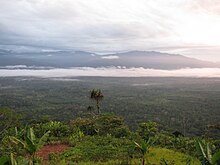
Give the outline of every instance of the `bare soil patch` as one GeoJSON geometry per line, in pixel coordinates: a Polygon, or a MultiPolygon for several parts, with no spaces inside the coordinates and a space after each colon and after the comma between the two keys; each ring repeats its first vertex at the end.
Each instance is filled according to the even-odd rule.
{"type": "Polygon", "coordinates": [[[37,156],[42,158],[44,163],[48,162],[49,158],[49,154],[54,153],[61,153],[69,148],[69,145],[65,144],[58,144],[54,145],[46,145],[37,152],[37,156]]]}

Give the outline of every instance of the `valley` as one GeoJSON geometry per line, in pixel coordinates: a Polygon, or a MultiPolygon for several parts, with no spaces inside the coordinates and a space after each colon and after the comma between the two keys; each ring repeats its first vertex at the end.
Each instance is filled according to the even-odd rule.
{"type": "Polygon", "coordinates": [[[25,77],[0,77],[0,107],[8,107],[23,115],[22,119],[24,123],[34,120],[41,120],[46,119],[65,121],[82,116],[90,115],[92,112],[87,110],[88,106],[95,106],[94,102],[89,99],[89,91],[92,89],[99,89],[103,90],[104,98],[101,103],[101,112],[114,114],[123,117],[128,125],[133,130],[137,128],[138,123],[148,121],[154,121],[160,124],[160,127],[171,132],[179,131],[189,136],[199,136],[203,135],[209,131],[210,136],[214,138],[220,137],[219,131],[215,130],[207,130],[210,125],[218,125],[220,120],[220,107],[219,103],[220,93],[220,78],[173,78],[153,77],[141,78],[87,77],[50,78],[25,77]]]}

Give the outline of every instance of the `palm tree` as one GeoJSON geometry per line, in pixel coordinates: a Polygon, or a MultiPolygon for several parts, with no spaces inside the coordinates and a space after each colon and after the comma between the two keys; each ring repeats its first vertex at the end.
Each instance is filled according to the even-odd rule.
{"type": "Polygon", "coordinates": [[[217,152],[212,155],[211,150],[209,143],[206,143],[200,140],[196,140],[196,150],[198,154],[200,162],[201,160],[202,165],[217,165],[220,160],[220,151],[217,152]]]}
{"type": "Polygon", "coordinates": [[[88,105],[87,110],[90,114],[93,114],[94,108],[93,106],[89,106],[88,105]]]}
{"type": "Polygon", "coordinates": [[[24,139],[20,139],[14,136],[9,137],[11,141],[15,143],[16,144],[22,144],[24,148],[31,156],[31,157],[33,164],[34,165],[35,159],[35,155],[38,150],[44,145],[46,141],[49,136],[50,131],[46,132],[40,139],[39,137],[39,140],[36,139],[33,128],[28,128],[24,136],[24,139]]]}
{"type": "Polygon", "coordinates": [[[94,90],[90,91],[90,99],[94,100],[95,102],[96,100],[96,105],[98,114],[100,114],[100,102],[104,97],[104,96],[101,90],[99,89],[92,89],[94,90]]]}
{"type": "Polygon", "coordinates": [[[155,141],[156,140],[154,140],[151,138],[149,138],[148,141],[143,141],[145,140],[141,141],[141,143],[134,142],[135,144],[135,148],[141,153],[142,157],[142,165],[145,165],[145,157],[148,152],[149,152],[149,148],[152,146],[155,141]]]}

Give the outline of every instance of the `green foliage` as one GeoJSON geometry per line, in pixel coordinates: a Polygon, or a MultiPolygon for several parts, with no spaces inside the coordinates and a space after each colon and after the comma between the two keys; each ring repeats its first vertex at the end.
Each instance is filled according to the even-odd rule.
{"type": "Polygon", "coordinates": [[[15,155],[12,153],[11,152],[9,156],[1,156],[0,159],[0,165],[28,165],[32,164],[32,161],[29,160],[23,157],[19,157],[15,158],[15,155]]]}
{"type": "Polygon", "coordinates": [[[64,159],[69,162],[78,162],[83,159],[81,158],[83,155],[82,151],[78,148],[74,147],[73,147],[71,148],[70,149],[63,152],[60,157],[62,159],[64,159]]]}
{"type": "Polygon", "coordinates": [[[146,164],[145,163],[145,157],[148,152],[149,152],[149,148],[155,143],[155,139],[150,138],[146,141],[142,140],[140,143],[134,142],[135,144],[135,148],[141,153],[142,157],[142,165],[146,164]]]}
{"type": "Polygon", "coordinates": [[[69,143],[73,145],[76,145],[76,143],[81,141],[85,135],[84,134],[79,128],[74,131],[75,133],[70,135],[69,138],[69,143]]]}
{"type": "MultiPolygon", "coordinates": [[[[70,126],[68,132],[68,142],[74,146],[70,148],[62,153],[58,154],[50,154],[50,163],[55,165],[56,163],[63,164],[72,164],[80,162],[91,162],[86,164],[93,164],[92,161],[102,164],[104,162],[111,164],[132,164],[138,164],[139,160],[137,159],[141,154],[143,159],[150,163],[163,164],[172,164],[173,160],[175,161],[175,164],[181,162],[187,163],[187,165],[193,164],[194,161],[191,157],[187,156],[178,160],[171,156],[167,157],[164,150],[165,155],[161,155],[160,151],[162,151],[165,149],[160,149],[156,150],[150,147],[153,143],[152,137],[154,137],[158,140],[153,144],[160,146],[182,151],[182,147],[187,150],[187,147],[184,148],[184,145],[192,139],[184,137],[175,137],[170,134],[163,132],[158,133],[158,131],[149,138],[147,142],[143,142],[134,144],[132,139],[138,140],[138,142],[141,137],[137,134],[132,134],[129,130],[129,134],[125,134],[120,132],[120,128],[126,127],[126,126],[121,118],[113,115],[106,114],[95,117],[87,118],[78,118],[70,123],[70,126]],[[87,130],[93,130],[97,133],[89,136],[84,133],[91,133],[87,130]],[[135,144],[137,150],[140,154],[135,151],[135,144]],[[152,150],[159,152],[157,153],[151,152],[152,150]],[[155,155],[157,155],[157,160],[155,155]]],[[[9,139],[15,143],[5,143],[10,145],[13,144],[11,147],[16,147],[20,149],[24,148],[31,156],[31,153],[36,152],[36,148],[34,145],[38,144],[40,137],[33,132],[33,128],[27,128],[23,129],[11,129],[8,133],[14,136],[9,139]],[[29,141],[27,137],[30,139],[29,141]]],[[[48,123],[36,124],[38,129],[43,128],[44,125],[50,126],[59,126],[63,124],[66,125],[62,122],[59,123],[55,122],[48,122],[48,123]],[[49,123],[57,123],[50,125],[49,123]]],[[[17,163],[26,160],[21,157],[16,157],[15,159],[17,163]]],[[[25,155],[18,153],[14,150],[15,155],[25,155]]],[[[61,137],[57,137],[57,140],[63,139],[62,135],[61,137]]],[[[34,153],[31,160],[37,160],[34,157],[34,153]]]]}
{"type": "Polygon", "coordinates": [[[72,130],[73,133],[78,131],[79,128],[85,135],[100,135],[100,136],[109,134],[113,136],[118,138],[122,137],[126,137],[130,135],[131,134],[129,129],[124,123],[123,119],[117,116],[116,116],[109,114],[102,114],[104,115],[100,115],[95,118],[91,117],[92,118],[78,118],[70,122],[70,126],[72,130]]]}
{"type": "Polygon", "coordinates": [[[19,139],[22,139],[24,137],[25,131],[27,129],[20,129],[16,127],[12,128],[11,128],[6,131],[5,130],[5,135],[1,142],[0,149],[0,150],[2,154],[3,156],[3,154],[10,155],[10,153],[17,153],[19,155],[23,155],[24,157],[25,152],[23,148],[22,149],[22,144],[19,144],[11,143],[11,139],[10,138],[11,136],[15,137],[19,139]]]}
{"type": "MultiPolygon", "coordinates": [[[[148,122],[140,124],[135,134],[131,133],[127,125],[124,124],[124,120],[118,116],[106,114],[100,115],[100,102],[104,97],[101,90],[95,89],[90,92],[90,98],[95,101],[99,115],[74,119],[68,125],[60,121],[38,122],[40,121],[32,122],[33,128],[19,129],[12,129],[11,126],[3,126],[4,137],[1,142],[1,155],[7,155],[0,158],[4,161],[7,159],[15,164],[26,164],[19,162],[27,160],[23,156],[27,157],[31,156],[34,164],[36,162],[35,155],[36,151],[40,149],[48,138],[49,132],[51,132],[51,139],[56,142],[65,139],[72,147],[62,153],[56,154],[50,154],[50,159],[52,164],[66,164],[83,163],[92,164],[91,162],[99,163],[124,164],[135,164],[139,163],[138,157],[142,154],[143,163],[146,158],[150,164],[181,164],[180,162],[187,164],[198,164],[191,156],[175,152],[179,151],[193,155],[195,142],[191,138],[185,137],[175,137],[170,134],[159,131],[157,122],[148,122]],[[152,138],[158,138],[156,143],[160,148],[149,147],[152,145],[152,138]],[[146,141],[133,144],[134,139],[138,141],[140,137],[146,141]],[[135,145],[140,154],[134,151],[135,145]],[[21,149],[26,149],[26,153],[19,153],[25,151],[21,149]],[[176,151],[168,150],[164,148],[169,148],[176,151]]],[[[180,128],[184,127],[191,134],[201,134],[205,132],[201,128],[201,122],[199,117],[198,110],[202,109],[203,101],[198,107],[199,100],[209,95],[199,88],[196,92],[187,92],[189,83],[185,86],[177,85],[173,90],[173,83],[151,88],[134,87],[130,84],[137,80],[125,81],[121,79],[112,86],[100,86],[107,92],[109,92],[108,99],[103,100],[104,111],[115,112],[124,116],[132,129],[134,129],[138,122],[146,121],[146,119],[152,119],[163,124],[162,127],[168,129],[180,128]],[[179,113],[185,111],[189,111],[185,115],[183,121],[179,113]],[[184,110],[186,101],[190,105],[184,110]],[[196,115],[196,118],[191,118],[191,115],[196,115]],[[118,91],[119,96],[115,97],[118,91]],[[178,87],[182,87],[180,92],[178,87]],[[172,89],[169,87],[172,84],[172,89]],[[188,123],[183,122],[188,121],[188,123]]],[[[36,89],[27,85],[13,93],[17,99],[9,99],[4,93],[0,99],[2,105],[13,105],[18,110],[33,114],[39,118],[42,116],[41,112],[58,119],[65,120],[71,119],[77,115],[83,116],[85,108],[89,103],[85,99],[85,93],[88,94],[88,88],[91,86],[86,81],[90,79],[85,78],[85,82],[79,83],[77,87],[83,87],[83,91],[77,92],[79,89],[71,83],[64,83],[62,87],[58,84],[45,80],[42,86],[42,80],[36,83],[36,89]],[[36,100],[30,96],[35,92],[36,100]],[[25,95],[23,89],[27,90],[25,95]],[[53,85],[48,87],[48,83],[53,85]],[[25,108],[21,110],[20,107],[25,108]]],[[[200,160],[206,164],[216,165],[220,156],[218,140],[216,142],[217,146],[214,150],[207,144],[201,141],[196,144],[200,160]],[[216,154],[211,154],[211,148],[214,153],[216,154]]],[[[216,116],[212,116],[213,122],[218,121],[218,115],[215,111],[208,111],[216,116]]],[[[0,117],[7,121],[7,116],[12,117],[6,110],[0,117]]],[[[24,118],[24,122],[31,117],[24,118]]],[[[217,99],[218,93],[214,92],[217,99]]],[[[0,91],[5,91],[2,87],[0,91]]],[[[9,94],[12,92],[6,90],[9,94]]],[[[215,135],[217,130],[214,130],[215,135]]],[[[210,95],[212,99],[215,98],[210,95]]]]}
{"type": "Polygon", "coordinates": [[[167,148],[171,149],[188,154],[195,156],[195,142],[194,138],[190,137],[184,137],[180,136],[176,137],[171,134],[170,134],[166,132],[162,132],[156,135],[157,139],[156,145],[167,148]]]}
{"type": "MultiPolygon", "coordinates": [[[[122,157],[118,159],[119,155],[118,157],[114,157],[114,159],[104,159],[104,161],[91,161],[93,160],[88,161],[84,160],[83,152],[77,148],[75,147],[74,147],[64,152],[66,154],[59,154],[61,155],[53,154],[53,160],[50,161],[50,164],[54,165],[59,164],[63,165],[67,164],[88,165],[140,165],[140,159],[136,156],[134,155],[135,153],[133,149],[132,155],[133,153],[133,157],[129,157],[125,156],[124,158],[122,157]]],[[[200,165],[200,162],[194,158],[188,155],[178,152],[163,148],[159,148],[151,147],[148,154],[144,157],[148,160],[148,164],[155,165],[164,165],[165,162],[170,165],[173,163],[176,165],[196,165],[200,165]],[[190,164],[189,164],[188,159],[190,159],[190,164]]],[[[134,148],[134,145],[129,146],[134,148]]]]}
{"type": "Polygon", "coordinates": [[[6,164],[14,165],[18,165],[18,164],[15,158],[13,153],[10,153],[10,156],[1,156],[0,159],[0,165],[8,165],[6,164]]]}
{"type": "MultiPolygon", "coordinates": [[[[23,122],[26,123],[30,120],[42,121],[42,117],[46,116],[52,120],[63,121],[67,122],[72,119],[87,112],[87,107],[92,104],[88,98],[88,91],[94,88],[100,88],[106,95],[102,102],[102,112],[109,112],[114,113],[123,117],[131,130],[136,130],[139,123],[149,120],[159,123],[162,128],[171,132],[178,130],[182,132],[185,128],[187,136],[201,136],[205,134],[207,125],[215,125],[219,123],[219,112],[220,106],[219,102],[220,94],[220,87],[219,78],[155,78],[151,77],[145,78],[135,78],[91,77],[78,77],[79,81],[55,81],[51,79],[40,78],[6,77],[0,77],[0,82],[1,86],[0,91],[0,106],[5,106],[9,107],[19,114],[24,114],[23,122]]],[[[220,138],[220,130],[214,129],[209,132],[207,136],[217,139],[220,138]]]]}
{"type": "Polygon", "coordinates": [[[174,160],[168,161],[163,158],[162,157],[160,165],[175,165],[174,160]]]}
{"type": "Polygon", "coordinates": [[[113,159],[124,159],[132,155],[133,153],[133,144],[131,140],[120,138],[115,138],[109,135],[107,136],[84,136],[82,140],[77,143],[74,147],[66,151],[62,154],[64,157],[68,157],[67,155],[73,156],[75,158],[76,157],[81,160],[86,161],[105,161],[113,159]]]}
{"type": "Polygon", "coordinates": [[[4,155],[0,157],[0,165],[3,165],[11,163],[10,162],[10,158],[11,157],[7,156],[4,155]]]}
{"type": "Polygon", "coordinates": [[[9,138],[12,143],[17,144],[21,144],[24,148],[31,156],[33,162],[34,164],[35,159],[35,155],[38,150],[44,145],[46,141],[49,136],[50,131],[46,132],[43,136],[38,139],[35,136],[33,128],[27,128],[24,136],[23,139],[20,139],[14,136],[10,136],[9,138]]]}
{"type": "Polygon", "coordinates": [[[71,121],[70,124],[71,132],[75,133],[76,131],[77,133],[79,128],[81,132],[82,131],[85,135],[93,135],[97,134],[97,125],[95,119],[96,118],[78,118],[76,119],[71,121]]]}
{"type": "Polygon", "coordinates": [[[109,134],[117,138],[124,137],[126,137],[130,135],[130,131],[129,129],[124,123],[123,119],[117,116],[107,114],[99,116],[96,120],[98,133],[100,135],[105,135],[109,134]]]}
{"type": "Polygon", "coordinates": [[[45,132],[50,131],[50,136],[59,137],[64,137],[69,135],[69,129],[68,125],[65,124],[59,121],[51,121],[47,123],[45,123],[40,127],[42,127],[42,131],[45,132]]]}
{"type": "Polygon", "coordinates": [[[208,142],[204,142],[200,140],[196,140],[196,147],[197,153],[199,157],[198,157],[202,164],[203,165],[218,165],[216,164],[220,163],[220,151],[217,152],[212,155],[212,150],[209,143],[208,142]]]}
{"type": "Polygon", "coordinates": [[[11,165],[18,165],[16,159],[14,157],[13,153],[10,154],[10,159],[11,165]]]}
{"type": "MultiPolygon", "coordinates": [[[[15,126],[19,126],[19,121],[20,115],[16,113],[10,109],[5,107],[0,107],[0,135],[3,135],[3,132],[10,128],[11,128],[15,126]]],[[[2,137],[3,136],[0,136],[0,140],[2,137]]]]}
{"type": "Polygon", "coordinates": [[[153,137],[157,135],[158,131],[157,125],[158,126],[156,122],[148,121],[150,122],[141,123],[138,128],[137,132],[143,139],[147,141],[150,137],[153,137]]]}
{"type": "Polygon", "coordinates": [[[157,148],[153,147],[149,149],[149,152],[151,153],[147,154],[148,163],[149,161],[151,164],[155,164],[157,165],[166,163],[170,165],[170,164],[174,163],[176,165],[189,165],[186,163],[190,160],[191,165],[200,165],[200,162],[196,159],[190,156],[179,152],[164,148],[157,148]]]}

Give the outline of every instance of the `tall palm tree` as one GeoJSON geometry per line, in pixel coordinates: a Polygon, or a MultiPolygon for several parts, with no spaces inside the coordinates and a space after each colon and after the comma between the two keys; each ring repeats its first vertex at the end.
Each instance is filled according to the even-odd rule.
{"type": "Polygon", "coordinates": [[[100,114],[100,102],[104,97],[104,96],[101,90],[99,89],[94,89],[90,91],[90,99],[94,100],[95,102],[96,100],[96,105],[98,114],[100,114]]]}

